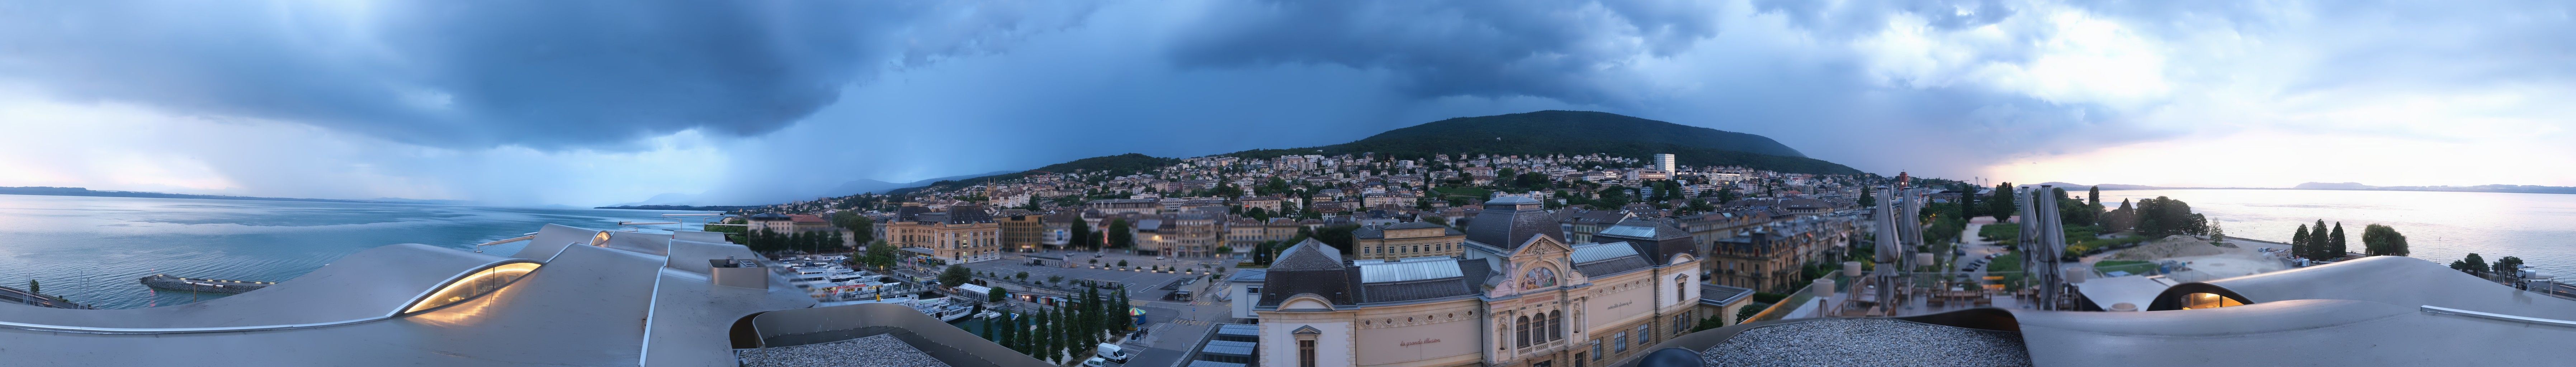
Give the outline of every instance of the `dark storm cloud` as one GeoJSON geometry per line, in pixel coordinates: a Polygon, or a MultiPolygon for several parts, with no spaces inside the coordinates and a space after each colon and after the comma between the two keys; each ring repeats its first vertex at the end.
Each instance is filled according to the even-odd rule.
{"type": "Polygon", "coordinates": [[[1231,67],[1308,63],[1388,70],[1402,77],[1402,87],[1418,96],[1543,97],[1582,103],[1611,102],[1611,93],[1597,79],[1607,70],[1624,68],[1638,57],[1663,56],[1681,52],[1718,31],[1715,3],[1684,1],[1266,1],[1218,5],[1172,49],[1176,64],[1192,67],[1231,67]]]}
{"type": "Polygon", "coordinates": [[[402,142],[451,147],[522,145],[543,148],[624,144],[641,137],[697,128],[717,137],[757,135],[779,129],[836,100],[841,88],[889,65],[924,62],[948,53],[972,51],[983,27],[1008,28],[1021,17],[1006,6],[940,10],[888,2],[555,1],[440,1],[375,3],[143,3],[75,2],[0,4],[0,75],[29,79],[71,99],[135,101],[192,114],[285,120],[363,133],[402,142]],[[920,28],[911,22],[924,18],[944,23],[920,28]]]}

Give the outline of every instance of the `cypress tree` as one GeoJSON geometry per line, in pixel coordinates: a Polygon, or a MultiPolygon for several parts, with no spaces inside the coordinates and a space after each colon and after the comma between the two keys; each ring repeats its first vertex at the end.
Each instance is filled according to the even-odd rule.
{"type": "Polygon", "coordinates": [[[985,318],[980,320],[981,326],[981,331],[979,336],[990,341],[994,341],[998,343],[999,339],[996,335],[992,318],[985,318]]]}
{"type": "Polygon", "coordinates": [[[2005,182],[1995,187],[1995,196],[1989,203],[1988,214],[2001,221],[2015,214],[2018,200],[2012,193],[2013,183],[2005,182]]]}
{"type": "Polygon", "coordinates": [[[2291,241],[2291,254],[2296,257],[2303,258],[2313,258],[2313,253],[2310,248],[2308,236],[2309,231],[2304,223],[2296,229],[2291,241]]]}
{"type": "MultiPolygon", "coordinates": [[[[1959,207],[1958,214],[1959,218],[1970,218],[1977,216],[1977,212],[1984,209],[1976,203],[1978,199],[1974,192],[1975,186],[1957,186],[1964,191],[1960,196],[1957,206],[1959,207]]],[[[1902,191],[1898,195],[1903,196],[1902,191]]]]}
{"type": "Polygon", "coordinates": [[[1012,313],[1007,310],[1003,310],[999,317],[1002,321],[1002,329],[995,333],[997,336],[996,343],[1006,347],[1018,351],[1019,349],[1016,343],[1016,328],[1019,320],[1013,317],[1012,313]]]}
{"type": "Polygon", "coordinates": [[[2088,202],[2092,205],[2098,206],[2102,205],[2100,197],[2100,191],[2098,186],[2094,186],[2089,189],[2088,202]]]}
{"type": "Polygon", "coordinates": [[[2316,253],[2315,258],[2322,260],[2327,260],[2340,257],[2340,254],[2332,252],[2328,242],[2330,231],[2320,218],[2310,229],[2309,241],[2311,250],[2316,253]]]}
{"type": "Polygon", "coordinates": [[[2339,221],[2337,222],[2330,233],[2329,242],[2331,243],[2330,248],[2333,255],[2339,257],[2348,252],[2345,233],[2339,221]]]}
{"type": "Polygon", "coordinates": [[[1054,311],[1041,309],[1036,332],[1037,338],[1032,345],[1032,355],[1045,360],[1054,361],[1058,358],[1051,352],[1057,343],[1057,339],[1052,331],[1056,324],[1054,311]]]}

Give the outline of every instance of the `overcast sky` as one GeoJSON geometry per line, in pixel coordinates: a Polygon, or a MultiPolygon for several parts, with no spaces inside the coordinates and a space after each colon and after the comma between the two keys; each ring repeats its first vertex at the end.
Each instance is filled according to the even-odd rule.
{"type": "Polygon", "coordinates": [[[1560,109],[1596,110],[1772,137],[1810,155],[1876,173],[2039,182],[2278,187],[2313,181],[2398,185],[2576,184],[2576,5],[2561,1],[1425,1],[796,2],[618,1],[157,2],[0,0],[0,184],[289,197],[466,199],[499,204],[615,205],[673,192],[733,203],[784,200],[856,179],[895,181],[1028,168],[1077,158],[1131,152],[1174,157],[1335,143],[1442,118],[1560,109]]]}

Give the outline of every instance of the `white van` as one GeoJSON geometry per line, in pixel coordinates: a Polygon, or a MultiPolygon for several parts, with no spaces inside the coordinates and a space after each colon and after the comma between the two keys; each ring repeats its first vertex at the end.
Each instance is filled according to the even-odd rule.
{"type": "Polygon", "coordinates": [[[1122,347],[1116,344],[1108,343],[1101,343],[1096,346],[1096,358],[1105,358],[1110,361],[1123,364],[1128,362],[1131,356],[1128,352],[1124,351],[1122,347]]]}

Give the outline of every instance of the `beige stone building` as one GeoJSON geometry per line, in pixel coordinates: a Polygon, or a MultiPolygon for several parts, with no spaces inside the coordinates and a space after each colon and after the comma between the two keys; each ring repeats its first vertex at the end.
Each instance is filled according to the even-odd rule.
{"type": "Polygon", "coordinates": [[[947,207],[947,211],[914,213],[898,218],[893,222],[880,224],[887,236],[886,240],[895,247],[918,254],[956,262],[972,262],[999,259],[1003,240],[1002,227],[983,207],[960,205],[947,207]]]}
{"type": "Polygon", "coordinates": [[[1608,366],[1645,353],[1649,346],[1685,332],[1705,313],[1700,307],[1696,249],[1686,231],[1643,220],[1625,221],[1596,235],[1603,243],[1565,244],[1557,222],[1529,198],[1509,197],[1490,201],[1465,232],[1467,249],[1460,256],[1398,259],[1343,259],[1337,249],[1312,240],[1292,247],[1266,272],[1253,312],[1261,318],[1259,366],[1504,366],[1571,367],[1608,366]]]}
{"type": "Polygon", "coordinates": [[[1421,222],[1404,222],[1382,227],[1364,227],[1354,232],[1355,242],[1354,257],[1361,259],[1396,259],[1429,256],[1458,256],[1464,254],[1465,232],[1436,224],[1421,222]]]}
{"type": "Polygon", "coordinates": [[[1044,221],[1045,215],[1037,214],[1020,214],[997,218],[1002,231],[1002,251],[1033,252],[1039,251],[1049,224],[1044,221]]]}

